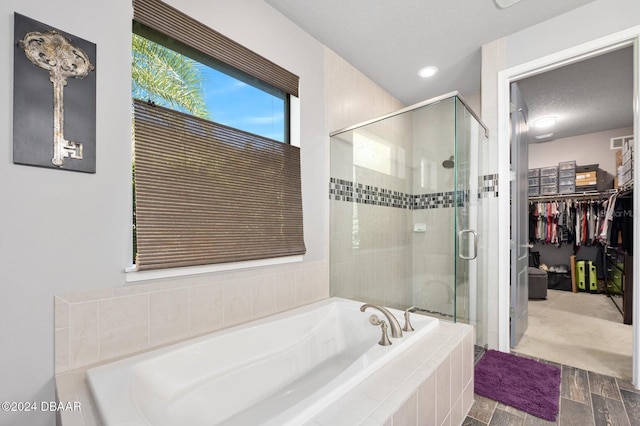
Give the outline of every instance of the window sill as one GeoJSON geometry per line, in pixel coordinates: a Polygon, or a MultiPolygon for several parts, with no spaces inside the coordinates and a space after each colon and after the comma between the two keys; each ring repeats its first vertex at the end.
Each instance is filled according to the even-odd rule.
{"type": "Polygon", "coordinates": [[[259,267],[270,266],[300,262],[304,259],[302,255],[284,257],[229,263],[188,267],[165,269],[146,271],[135,271],[135,265],[125,268],[125,281],[129,283],[166,278],[181,277],[210,273],[239,270],[259,267]]]}

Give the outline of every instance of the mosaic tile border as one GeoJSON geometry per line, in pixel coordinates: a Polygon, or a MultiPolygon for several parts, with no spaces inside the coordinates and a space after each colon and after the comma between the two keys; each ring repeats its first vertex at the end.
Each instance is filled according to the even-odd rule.
{"type": "Polygon", "coordinates": [[[413,200],[411,195],[405,193],[354,182],[334,178],[330,178],[330,185],[329,192],[330,198],[339,201],[343,201],[407,209],[411,209],[413,200]]]}
{"type": "MultiPolygon", "coordinates": [[[[425,209],[446,208],[454,207],[455,196],[453,191],[413,195],[406,193],[336,178],[331,177],[329,185],[329,196],[330,200],[342,201],[413,210],[425,209]]],[[[498,180],[497,174],[479,176],[480,191],[477,198],[498,197],[498,192],[497,188],[498,180]]],[[[465,191],[459,194],[457,206],[465,206],[469,200],[469,192],[465,191]]]]}
{"type": "MultiPolygon", "coordinates": [[[[455,198],[455,194],[452,190],[448,192],[434,193],[415,195],[414,198],[413,209],[422,209],[445,208],[449,208],[454,207],[455,198]]],[[[457,194],[459,195],[457,206],[464,206],[468,201],[469,191],[465,191],[457,194]]]]}
{"type": "Polygon", "coordinates": [[[478,198],[486,198],[493,197],[498,198],[498,174],[490,174],[477,177],[479,178],[478,183],[480,190],[478,193],[478,198]]]}

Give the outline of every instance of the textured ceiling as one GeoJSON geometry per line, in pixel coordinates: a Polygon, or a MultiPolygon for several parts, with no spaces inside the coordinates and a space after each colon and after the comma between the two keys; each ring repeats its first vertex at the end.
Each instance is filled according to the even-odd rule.
{"type": "Polygon", "coordinates": [[[631,47],[622,49],[524,79],[518,82],[529,111],[529,123],[531,124],[538,118],[545,116],[554,116],[559,120],[552,129],[537,129],[530,125],[530,142],[544,142],[556,139],[614,129],[633,126],[633,51],[631,47]],[[545,134],[553,132],[553,137],[536,141],[533,136],[545,134]]]}
{"type": "Polygon", "coordinates": [[[581,6],[594,0],[523,0],[508,9],[499,9],[492,0],[264,0],[342,57],[406,105],[414,103],[456,90],[464,96],[477,94],[480,90],[481,45],[544,21],[581,6]],[[417,76],[418,69],[428,65],[436,65],[440,71],[434,78],[424,80],[417,76]]]}

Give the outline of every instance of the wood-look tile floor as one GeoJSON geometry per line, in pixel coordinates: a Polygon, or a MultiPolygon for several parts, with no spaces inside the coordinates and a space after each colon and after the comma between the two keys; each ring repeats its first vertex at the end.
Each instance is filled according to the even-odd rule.
{"type": "Polygon", "coordinates": [[[549,422],[498,402],[476,394],[474,404],[463,423],[464,426],[540,426],[545,425],[574,426],[633,426],[640,425],[640,390],[635,389],[630,382],[612,377],[569,366],[543,360],[538,360],[561,367],[561,387],[559,407],[559,413],[556,422],[549,422]]]}

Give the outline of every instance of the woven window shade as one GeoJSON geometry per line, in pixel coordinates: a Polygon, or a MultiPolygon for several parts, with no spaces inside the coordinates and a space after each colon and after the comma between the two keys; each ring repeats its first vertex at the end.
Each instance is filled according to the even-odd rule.
{"type": "Polygon", "coordinates": [[[300,177],[299,148],[247,133],[189,115],[134,100],[135,116],[135,159],[136,221],[138,257],[136,263],[138,270],[191,266],[305,254],[300,177]]]}
{"type": "Polygon", "coordinates": [[[279,66],[201,23],[170,6],[158,0],[133,0],[134,12],[134,20],[140,23],[187,45],[213,58],[244,72],[289,94],[298,97],[299,78],[294,74],[279,66]]]}

